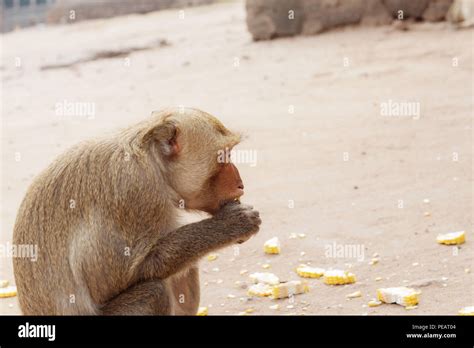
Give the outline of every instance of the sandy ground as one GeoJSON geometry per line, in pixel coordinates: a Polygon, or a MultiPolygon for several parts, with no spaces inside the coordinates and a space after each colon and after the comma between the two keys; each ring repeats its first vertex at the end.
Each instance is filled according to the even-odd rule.
{"type": "MultiPolygon", "coordinates": [[[[473,30],[453,30],[446,24],[415,24],[407,33],[388,28],[347,28],[312,37],[300,37],[253,43],[246,29],[243,3],[238,2],[186,9],[184,18],[175,10],[53,27],[35,28],[2,35],[2,183],[0,243],[6,244],[11,238],[16,211],[31,180],[57,155],[80,140],[124,127],[149,115],[151,111],[171,105],[195,106],[218,116],[230,128],[242,131],[248,136],[238,149],[257,151],[257,165],[238,164],[247,189],[243,201],[253,204],[261,213],[263,221],[260,233],[245,244],[220,251],[216,261],[201,261],[202,305],[209,307],[209,314],[235,314],[253,307],[253,314],[456,314],[461,307],[474,305],[473,292],[472,196],[473,30]],[[293,270],[301,262],[324,268],[350,269],[358,278],[356,285],[328,286],[318,279],[310,280],[311,292],[289,300],[247,299],[245,287],[249,277],[240,271],[259,272],[264,264],[282,280],[299,279],[293,270]],[[409,311],[398,305],[366,306],[378,287],[400,286],[414,283],[422,290],[420,306],[409,311]],[[41,70],[40,66],[68,64],[106,50],[157,44],[161,39],[169,43],[121,57],[83,62],[65,68],[41,70]],[[381,102],[416,101],[420,106],[420,118],[381,116],[381,102]],[[62,117],[55,112],[57,102],[94,102],[95,117],[62,117]],[[458,248],[436,244],[436,234],[466,229],[467,242],[458,248]],[[328,256],[326,252],[333,245],[346,247],[353,245],[363,250],[363,258],[328,256]],[[269,256],[261,252],[264,241],[278,235],[282,244],[281,255],[269,256]],[[363,297],[347,300],[346,294],[361,290],[363,297]],[[368,265],[374,253],[381,255],[379,264],[368,265]],[[289,239],[291,233],[305,233],[305,238],[289,239]],[[280,310],[268,308],[278,302],[280,310]],[[458,153],[458,161],[453,161],[453,153],[458,153]],[[21,67],[14,66],[20,57],[21,67]]],[[[0,299],[0,314],[20,314],[16,298],[0,299]]],[[[0,258],[0,279],[13,280],[11,258],[0,258]]]]}

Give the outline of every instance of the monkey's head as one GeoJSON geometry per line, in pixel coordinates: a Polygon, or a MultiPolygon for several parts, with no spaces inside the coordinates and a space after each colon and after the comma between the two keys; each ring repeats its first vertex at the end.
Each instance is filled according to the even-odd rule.
{"type": "Polygon", "coordinates": [[[152,113],[152,119],[147,122],[141,137],[143,145],[150,150],[160,169],[175,192],[184,200],[185,208],[199,210],[214,214],[224,203],[237,199],[243,195],[244,186],[237,168],[230,160],[230,150],[240,142],[241,136],[228,130],[218,119],[200,110],[187,108],[183,109],[175,108],[152,113]]]}

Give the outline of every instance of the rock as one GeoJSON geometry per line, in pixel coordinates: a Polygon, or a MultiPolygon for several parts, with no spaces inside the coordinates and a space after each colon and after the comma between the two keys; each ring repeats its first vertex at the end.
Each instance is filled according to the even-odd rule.
{"type": "MultiPolygon", "coordinates": [[[[247,26],[254,40],[266,40],[278,37],[302,34],[307,35],[317,34],[329,29],[345,25],[361,24],[366,25],[386,25],[392,23],[393,18],[399,20],[399,10],[403,11],[403,20],[409,19],[424,19],[430,21],[436,21],[444,19],[453,0],[285,0],[246,0],[247,20],[247,26]]],[[[460,11],[452,11],[456,14],[460,11]]]]}
{"type": "Polygon", "coordinates": [[[368,0],[364,2],[365,4],[365,8],[361,20],[361,24],[366,25],[386,25],[392,23],[392,16],[384,5],[382,0],[368,0]]]}
{"type": "Polygon", "coordinates": [[[246,9],[247,15],[246,20],[248,28],[254,40],[267,40],[277,37],[293,35],[300,33],[302,20],[302,14],[300,9],[299,0],[289,0],[285,1],[275,0],[247,0],[246,5],[246,9]]]}
{"type": "Polygon", "coordinates": [[[402,10],[404,19],[409,17],[416,18],[421,18],[430,1],[431,0],[384,0],[384,3],[389,12],[391,13],[394,18],[398,18],[399,11],[402,10]]]}
{"type": "Polygon", "coordinates": [[[450,22],[455,23],[461,23],[465,26],[471,26],[474,22],[474,2],[471,0],[454,0],[450,8],[446,17],[450,22]]]}
{"type": "Polygon", "coordinates": [[[422,16],[423,20],[434,22],[435,21],[440,21],[444,20],[449,9],[452,4],[453,0],[432,0],[429,4],[425,11],[424,11],[422,16]]]}
{"type": "Polygon", "coordinates": [[[343,25],[352,24],[357,24],[361,20],[365,7],[364,0],[348,0],[344,1],[332,0],[301,0],[301,8],[304,16],[304,20],[302,28],[302,35],[310,35],[318,33],[327,29],[343,25]]]}

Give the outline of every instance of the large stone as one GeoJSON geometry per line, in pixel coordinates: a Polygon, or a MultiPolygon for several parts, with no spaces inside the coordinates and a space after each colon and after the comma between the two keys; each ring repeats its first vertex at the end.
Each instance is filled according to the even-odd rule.
{"type": "Polygon", "coordinates": [[[453,23],[458,23],[462,26],[468,27],[474,25],[474,0],[454,0],[454,1],[449,10],[447,16],[448,20],[453,23]]]}
{"type": "Polygon", "coordinates": [[[399,11],[403,11],[403,19],[408,18],[421,18],[424,12],[428,5],[431,0],[384,0],[384,4],[393,17],[398,18],[399,14],[399,11]]]}
{"type": "Polygon", "coordinates": [[[423,20],[430,21],[439,21],[444,20],[449,9],[453,1],[454,0],[432,0],[424,12],[422,16],[423,20]]]}
{"type": "Polygon", "coordinates": [[[294,35],[300,33],[301,29],[302,17],[299,0],[288,0],[284,1],[278,0],[247,0],[246,5],[247,16],[246,20],[249,30],[252,35],[254,40],[260,40],[271,39],[275,37],[294,35]]]}
{"type": "Polygon", "coordinates": [[[367,0],[363,3],[365,3],[365,7],[363,15],[360,23],[364,25],[383,25],[390,24],[393,20],[391,15],[381,0],[367,0]]]}
{"type": "Polygon", "coordinates": [[[307,35],[315,34],[330,28],[350,24],[356,24],[361,20],[365,7],[364,0],[301,0],[303,16],[302,34],[307,35]]]}
{"type": "Polygon", "coordinates": [[[312,35],[338,26],[358,24],[371,25],[379,25],[390,24],[395,18],[399,18],[401,10],[404,18],[421,19],[436,21],[444,19],[452,0],[247,0],[246,4],[248,28],[255,40],[270,39],[281,36],[298,35],[296,34],[312,35]]]}

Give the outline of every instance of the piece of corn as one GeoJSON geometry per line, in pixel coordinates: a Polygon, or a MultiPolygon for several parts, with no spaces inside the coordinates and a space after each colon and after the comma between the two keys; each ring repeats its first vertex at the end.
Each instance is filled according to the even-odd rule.
{"type": "Polygon", "coordinates": [[[272,285],[276,285],[280,283],[279,279],[275,274],[267,272],[260,273],[256,273],[250,274],[250,278],[255,284],[258,283],[263,283],[272,285]]]}
{"type": "Polygon", "coordinates": [[[458,311],[459,315],[470,316],[474,316],[474,306],[467,306],[469,307],[465,307],[458,311]]]}
{"type": "Polygon", "coordinates": [[[369,265],[374,265],[378,263],[379,262],[379,258],[372,258],[370,262],[369,261],[369,265]]]}
{"type": "Polygon", "coordinates": [[[272,294],[272,288],[273,287],[268,284],[262,283],[258,283],[249,287],[247,293],[250,296],[258,296],[262,297],[269,296],[272,294]]]}
{"type": "Polygon", "coordinates": [[[376,307],[381,305],[382,303],[383,302],[374,299],[372,301],[371,299],[368,303],[368,306],[371,307],[376,307]]]}
{"type": "Polygon", "coordinates": [[[443,234],[439,234],[437,237],[437,242],[441,244],[450,245],[463,244],[465,241],[465,231],[457,231],[459,232],[454,232],[443,234]]]}
{"type": "Polygon", "coordinates": [[[209,261],[213,261],[217,259],[218,257],[218,255],[216,254],[210,254],[208,255],[207,256],[207,260],[209,261]]]}
{"type": "Polygon", "coordinates": [[[4,288],[8,286],[9,285],[9,281],[7,280],[0,280],[0,288],[4,288]]]}
{"type": "Polygon", "coordinates": [[[275,238],[270,239],[264,243],[264,252],[268,254],[279,254],[280,252],[280,243],[278,237],[273,237],[275,238]]]}
{"type": "Polygon", "coordinates": [[[206,307],[199,307],[196,315],[199,316],[207,316],[208,314],[208,308],[206,307]]]}
{"type": "Polygon", "coordinates": [[[267,269],[271,268],[271,265],[269,264],[264,264],[263,263],[262,268],[267,269]]]}
{"type": "Polygon", "coordinates": [[[356,279],[354,274],[341,270],[329,270],[324,273],[324,281],[326,284],[333,285],[341,285],[346,284],[355,283],[356,279]]]}
{"type": "Polygon", "coordinates": [[[350,299],[355,298],[361,297],[362,295],[361,291],[358,291],[351,293],[347,295],[345,296],[350,299]]]}
{"type": "Polygon", "coordinates": [[[0,298],[2,298],[13,297],[17,295],[17,290],[16,286],[5,286],[7,287],[0,288],[0,298]]]}
{"type": "Polygon", "coordinates": [[[396,303],[403,306],[413,306],[419,303],[419,299],[418,295],[422,292],[416,290],[412,288],[402,287],[394,287],[390,288],[381,288],[376,290],[377,294],[377,300],[387,303],[396,303]]]}
{"type": "Polygon", "coordinates": [[[319,278],[323,275],[325,271],[324,269],[312,267],[302,264],[303,265],[299,265],[296,269],[297,274],[301,277],[306,278],[319,278]]]}
{"type": "Polygon", "coordinates": [[[308,286],[305,282],[299,281],[288,281],[290,282],[282,283],[274,287],[273,288],[272,293],[272,297],[273,299],[277,299],[289,297],[293,295],[305,293],[309,291],[309,287],[308,286]]]}

